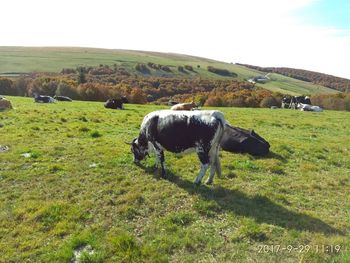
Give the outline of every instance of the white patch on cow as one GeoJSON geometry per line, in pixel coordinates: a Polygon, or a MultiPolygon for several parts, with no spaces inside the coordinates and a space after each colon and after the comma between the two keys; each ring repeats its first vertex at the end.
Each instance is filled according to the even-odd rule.
{"type": "MultiPolygon", "coordinates": [[[[204,123],[208,125],[212,125],[213,121],[216,119],[220,119],[223,125],[227,124],[223,114],[222,112],[213,110],[211,111],[204,110],[206,111],[179,111],[165,110],[161,110],[159,111],[155,111],[150,113],[145,116],[141,125],[141,130],[143,130],[146,126],[149,120],[150,119],[154,116],[159,116],[160,119],[165,119],[166,121],[166,117],[171,116],[176,116],[179,118],[191,117],[195,117],[198,121],[204,123]]],[[[171,118],[169,118],[169,121],[171,121],[171,118]]],[[[166,122],[164,122],[164,125],[166,125],[166,122]]]]}

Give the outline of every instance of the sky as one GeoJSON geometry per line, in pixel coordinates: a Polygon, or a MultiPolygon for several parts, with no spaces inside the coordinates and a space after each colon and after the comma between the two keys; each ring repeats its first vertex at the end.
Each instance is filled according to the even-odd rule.
{"type": "Polygon", "coordinates": [[[155,51],[177,53],[199,56],[232,63],[241,63],[261,66],[288,67],[306,69],[342,77],[350,78],[350,14],[350,1],[345,0],[200,0],[60,0],[3,0],[0,5],[2,10],[0,18],[1,31],[0,38],[0,46],[74,46],[155,51]]]}

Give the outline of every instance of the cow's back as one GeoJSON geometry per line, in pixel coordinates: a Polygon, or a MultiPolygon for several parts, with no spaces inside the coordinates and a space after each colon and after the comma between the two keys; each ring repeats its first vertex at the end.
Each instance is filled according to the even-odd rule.
{"type": "Polygon", "coordinates": [[[212,142],[215,137],[219,126],[225,126],[225,120],[223,114],[217,111],[177,111],[177,112],[166,110],[151,113],[150,115],[145,117],[144,126],[148,125],[153,137],[154,141],[163,146],[166,150],[177,153],[182,152],[188,149],[197,147],[200,145],[204,145],[209,148],[212,142]]]}

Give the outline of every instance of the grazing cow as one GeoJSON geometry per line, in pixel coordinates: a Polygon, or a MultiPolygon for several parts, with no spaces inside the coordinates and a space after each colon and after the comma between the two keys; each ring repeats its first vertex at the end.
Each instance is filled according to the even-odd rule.
{"type": "Polygon", "coordinates": [[[302,111],[308,111],[321,112],[324,110],[321,107],[308,104],[298,103],[297,108],[301,110],[302,111]]]}
{"type": "Polygon", "coordinates": [[[54,103],[55,101],[55,99],[50,96],[38,95],[36,97],[35,95],[34,101],[37,103],[54,103]]]}
{"type": "Polygon", "coordinates": [[[192,109],[197,107],[197,106],[193,101],[190,103],[185,103],[177,104],[171,107],[171,110],[177,110],[175,111],[186,110],[192,110],[192,109]]]}
{"type": "Polygon", "coordinates": [[[156,166],[160,161],[161,169],[161,174],[164,179],[166,175],[164,164],[164,150],[176,153],[183,153],[192,151],[196,151],[201,164],[200,172],[196,178],[194,183],[199,185],[209,166],[211,166],[210,175],[206,183],[212,184],[215,172],[221,177],[221,168],[218,154],[221,138],[223,134],[226,122],[223,114],[218,111],[183,111],[161,110],[152,112],[145,116],[141,125],[139,136],[132,141],[131,146],[131,150],[134,156],[134,162],[138,163],[148,155],[149,151],[153,151],[156,156],[156,166]]]}
{"type": "Polygon", "coordinates": [[[68,97],[64,96],[56,96],[58,95],[54,96],[54,99],[60,101],[65,101],[72,102],[72,99],[68,97]]]}
{"type": "Polygon", "coordinates": [[[281,108],[289,108],[291,101],[291,97],[285,97],[282,99],[281,108]]]}
{"type": "Polygon", "coordinates": [[[311,101],[309,97],[307,96],[294,96],[291,98],[290,107],[290,108],[295,109],[299,108],[297,107],[299,103],[306,104],[307,104],[311,105],[311,101]]]}

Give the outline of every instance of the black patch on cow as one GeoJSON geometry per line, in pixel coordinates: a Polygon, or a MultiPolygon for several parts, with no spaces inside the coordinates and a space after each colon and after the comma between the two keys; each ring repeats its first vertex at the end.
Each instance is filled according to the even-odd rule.
{"type": "Polygon", "coordinates": [[[229,152],[238,153],[248,153],[255,156],[262,156],[268,154],[269,152],[270,145],[267,141],[252,130],[248,130],[236,127],[226,124],[224,134],[221,140],[220,144],[222,149],[229,152]]]}
{"type": "Polygon", "coordinates": [[[211,141],[214,137],[218,127],[220,124],[220,120],[214,120],[209,124],[199,120],[197,116],[189,116],[169,115],[163,118],[156,116],[152,117],[151,124],[157,123],[156,127],[150,127],[153,135],[152,142],[156,142],[163,146],[168,151],[176,153],[180,153],[188,149],[198,147],[202,148],[204,152],[209,152],[211,145],[211,141]],[[154,118],[159,118],[156,122],[154,118]]]}
{"type": "Polygon", "coordinates": [[[65,101],[72,102],[72,99],[66,96],[56,96],[53,98],[59,101],[65,101]]]}

